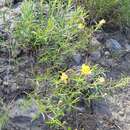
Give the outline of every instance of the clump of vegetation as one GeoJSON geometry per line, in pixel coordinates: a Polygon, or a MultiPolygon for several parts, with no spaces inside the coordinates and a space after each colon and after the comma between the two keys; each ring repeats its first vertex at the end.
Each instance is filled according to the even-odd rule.
{"type": "Polygon", "coordinates": [[[111,13],[115,11],[115,7],[119,4],[119,0],[87,0],[86,2],[85,0],[85,5],[87,10],[88,10],[91,17],[91,18],[96,20],[102,17],[104,17],[111,14],[111,13]]]}
{"type": "Polygon", "coordinates": [[[39,51],[41,52],[38,56],[39,61],[46,65],[44,74],[42,76],[36,75],[36,82],[38,85],[34,91],[33,100],[34,98],[36,103],[39,108],[39,113],[44,113],[47,117],[46,123],[52,127],[56,129],[61,128],[68,128],[69,126],[65,120],[63,122],[62,118],[66,115],[64,114],[70,112],[74,110],[80,101],[81,98],[83,98],[84,102],[88,102],[88,106],[91,100],[102,96],[102,87],[104,83],[104,78],[100,76],[103,76],[103,72],[99,70],[95,67],[90,68],[90,66],[83,64],[79,71],[78,68],[66,69],[65,66],[61,69],[61,65],[65,65],[67,59],[73,55],[77,51],[84,51],[88,45],[90,39],[93,32],[98,30],[105,22],[105,20],[101,20],[99,23],[92,27],[86,25],[85,19],[89,17],[87,13],[86,14],[81,6],[75,6],[73,0],[61,1],[62,0],[46,1],[41,0],[39,1],[25,0],[21,7],[21,15],[18,19],[16,23],[16,27],[14,33],[15,39],[19,44],[21,48],[28,48],[39,51]],[[39,84],[40,81],[44,82],[47,86],[47,92],[40,92],[39,84]],[[65,71],[60,73],[62,74],[59,77],[59,71],[63,70],[65,71]],[[89,81],[89,75],[93,79],[89,81]],[[53,71],[52,72],[52,68],[58,68],[53,71]],[[42,95],[43,93],[44,97],[42,95]]]}
{"type": "Polygon", "coordinates": [[[104,18],[102,19],[107,19],[108,24],[109,22],[113,22],[113,24],[117,24],[117,20],[118,21],[118,25],[120,26],[125,25],[129,26],[130,24],[129,16],[130,12],[129,10],[130,4],[130,0],[124,0],[126,1],[122,0],[89,0],[85,1],[85,0],[83,1],[83,5],[89,13],[90,18],[89,20],[96,22],[98,20],[104,18]]]}
{"type": "Polygon", "coordinates": [[[14,35],[21,48],[28,48],[39,51],[41,52],[38,56],[39,61],[47,65],[43,76],[37,78],[36,81],[39,85],[39,80],[43,80],[43,81],[47,86],[49,90],[44,96],[44,97],[39,94],[38,86],[34,92],[34,96],[36,103],[39,108],[40,113],[46,114],[47,118],[46,122],[52,127],[56,129],[61,128],[67,129],[69,126],[65,120],[62,120],[66,113],[73,111],[77,106],[81,98],[86,102],[89,104],[91,100],[99,98],[103,96],[102,92],[105,86],[105,80],[103,76],[103,71],[98,68],[94,67],[90,68],[90,66],[83,64],[79,71],[77,68],[67,69],[63,66],[64,72],[61,72],[61,77],[56,70],[61,70],[60,66],[65,64],[67,58],[72,56],[76,51],[84,51],[88,45],[90,39],[93,32],[98,30],[105,22],[105,20],[101,20],[99,23],[92,27],[87,25],[85,20],[89,17],[87,13],[86,14],[81,6],[75,6],[73,0],[61,1],[62,0],[46,1],[41,0],[39,1],[25,0],[21,7],[21,15],[18,19],[16,23],[16,27],[14,31],[14,35]],[[56,67],[57,69],[52,73],[51,69],[56,67]]]}
{"type": "Polygon", "coordinates": [[[37,105],[38,105],[40,113],[44,113],[47,117],[46,123],[50,125],[51,127],[56,129],[60,128],[64,128],[65,129],[70,126],[69,125],[67,121],[66,123],[66,119],[63,120],[63,119],[66,113],[68,113],[74,110],[78,107],[78,103],[80,103],[81,99],[84,100],[85,103],[88,107],[90,104],[91,100],[100,98],[104,96],[103,93],[104,89],[106,89],[105,85],[106,83],[106,81],[103,75],[104,74],[104,70],[96,66],[91,67],[85,64],[83,64],[79,69],[75,68],[68,69],[68,70],[64,72],[60,72],[62,73],[49,79],[52,79],[48,81],[52,82],[51,83],[52,88],[51,93],[47,94],[46,96],[42,98],[37,94],[35,92],[35,100],[37,105]]]}
{"type": "Polygon", "coordinates": [[[122,0],[120,2],[120,21],[123,21],[121,22],[128,26],[130,25],[130,0],[124,0],[126,1],[122,0]]]}
{"type": "Polygon", "coordinates": [[[63,62],[76,51],[78,51],[85,48],[87,45],[92,32],[92,28],[85,27],[85,18],[88,17],[87,15],[81,7],[77,7],[73,6],[73,1],[71,0],[63,1],[57,0],[46,2],[41,0],[40,2],[34,2],[30,0],[29,1],[25,0],[25,1],[22,5],[20,18],[18,20],[17,25],[15,29],[15,37],[22,47],[38,48],[40,48],[41,52],[39,58],[40,56],[40,62],[46,63],[49,67],[50,64],[55,64],[55,66],[65,63],[63,62]]]}
{"type": "MultiPolygon", "coordinates": [[[[85,1],[85,4],[87,12],[86,14],[85,11],[81,6],[75,5],[74,0],[41,0],[37,1],[33,0],[26,0],[22,3],[21,10],[21,14],[18,18],[16,22],[16,26],[13,33],[18,46],[19,46],[23,49],[28,48],[38,52],[38,62],[45,64],[45,68],[44,73],[42,76],[37,75],[36,82],[40,87],[40,81],[44,82],[48,89],[46,93],[42,92],[37,85],[34,91],[34,95],[29,95],[36,103],[39,109],[39,113],[44,114],[47,116],[46,123],[50,125],[52,128],[57,129],[61,128],[71,130],[70,126],[64,118],[65,114],[77,109],[81,99],[85,102],[86,105],[89,105],[92,100],[101,98],[106,95],[107,88],[108,84],[104,77],[104,71],[99,67],[95,66],[91,67],[88,65],[84,64],[78,67],[67,68],[66,60],[72,56],[75,52],[80,51],[85,51],[88,46],[90,38],[94,31],[97,31],[106,21],[104,20],[108,14],[115,13],[116,8],[119,9],[117,17],[123,18],[122,22],[129,24],[129,15],[128,6],[130,1],[111,0],[91,0],[85,1]],[[85,21],[89,19],[94,19],[96,24],[90,27],[85,21]],[[57,68],[55,69],[52,72],[52,68],[57,68]],[[63,70],[63,73],[58,71],[63,70]]],[[[8,117],[5,111],[5,114],[0,115],[0,128],[7,121],[8,117]]],[[[129,79],[122,80],[118,83],[114,84],[115,88],[127,85],[129,79]]],[[[26,102],[25,105],[21,105],[25,107],[27,103],[29,106],[29,102],[26,102]]]]}
{"type": "Polygon", "coordinates": [[[47,80],[49,81],[48,88],[50,90],[52,90],[48,93],[44,94],[42,92],[42,94],[37,91],[35,91],[33,96],[31,96],[36,103],[39,109],[39,113],[46,115],[46,119],[45,121],[51,128],[56,129],[62,129],[66,130],[68,128],[70,129],[72,126],[67,121],[65,116],[72,112],[72,111],[79,110],[80,112],[80,103],[84,101],[84,107],[86,107],[90,106],[93,100],[99,100],[106,97],[113,89],[122,88],[127,86],[130,82],[130,77],[122,77],[120,80],[116,81],[107,80],[105,77],[105,70],[102,68],[98,66],[91,66],[86,64],[82,64],[82,66],[76,68],[74,67],[55,75],[49,77],[49,79],[43,79],[49,74],[45,73],[43,77],[42,81],[41,78],[37,78],[37,82],[39,85],[41,81],[47,82],[47,80]],[[40,96],[43,94],[45,96],[40,96]]]}
{"type": "Polygon", "coordinates": [[[3,103],[2,99],[0,99],[0,130],[5,126],[9,118],[8,114],[8,110],[7,106],[3,103]]]}

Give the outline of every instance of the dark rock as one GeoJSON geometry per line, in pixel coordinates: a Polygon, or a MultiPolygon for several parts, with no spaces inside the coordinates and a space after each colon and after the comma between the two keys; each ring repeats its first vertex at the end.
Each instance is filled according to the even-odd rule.
{"type": "Polygon", "coordinates": [[[80,65],[82,61],[82,57],[81,54],[78,53],[73,55],[73,59],[76,65],[80,65]]]}
{"type": "Polygon", "coordinates": [[[13,0],[13,2],[12,2],[14,5],[18,3],[24,1],[22,0],[13,0]]]}
{"type": "Polygon", "coordinates": [[[21,124],[26,123],[26,124],[31,122],[32,119],[29,117],[22,116],[18,116],[16,117],[11,119],[12,121],[12,122],[16,123],[20,123],[21,124]]]}
{"type": "Polygon", "coordinates": [[[91,52],[90,55],[90,60],[95,62],[99,60],[101,57],[101,52],[99,51],[94,51],[96,52],[91,52]]]}
{"type": "Polygon", "coordinates": [[[110,112],[109,105],[104,101],[106,100],[104,100],[100,101],[94,102],[93,107],[94,110],[93,110],[98,116],[103,117],[110,118],[112,115],[111,110],[110,112]]]}
{"type": "Polygon", "coordinates": [[[37,124],[42,125],[44,125],[45,116],[42,114],[40,114],[39,117],[32,121],[31,124],[33,126],[37,126],[37,124]]]}
{"type": "Polygon", "coordinates": [[[102,58],[100,61],[100,64],[105,67],[113,67],[117,66],[117,64],[115,60],[111,58],[107,59],[106,58],[102,58]]]}
{"type": "Polygon", "coordinates": [[[4,31],[1,29],[0,30],[0,38],[4,40],[7,40],[10,36],[10,34],[9,33],[4,31]]]}
{"type": "Polygon", "coordinates": [[[127,52],[128,50],[130,53],[130,44],[125,44],[125,48],[127,52]]]}
{"type": "Polygon", "coordinates": [[[116,52],[121,50],[122,48],[119,42],[114,39],[110,39],[106,40],[106,44],[105,42],[106,48],[107,48],[112,52],[116,52]]]}
{"type": "Polygon", "coordinates": [[[34,101],[27,101],[26,103],[26,99],[18,99],[18,100],[13,102],[10,107],[10,110],[8,114],[9,116],[9,120],[6,126],[5,125],[5,129],[10,130],[18,130],[16,129],[21,130],[28,130],[32,129],[37,130],[42,130],[43,128],[47,128],[47,127],[44,122],[45,119],[44,114],[39,114],[39,111],[37,105],[34,101]],[[35,120],[34,117],[37,117],[35,120]]]}
{"type": "Polygon", "coordinates": [[[14,103],[11,107],[11,109],[9,115],[12,119],[13,119],[17,117],[27,117],[31,119],[33,119],[33,117],[39,113],[37,106],[34,102],[30,101],[26,101],[26,99],[18,99],[18,100],[14,102],[14,103]]]}
{"type": "Polygon", "coordinates": [[[124,56],[124,60],[128,62],[129,64],[130,62],[130,53],[128,53],[124,56]]]}

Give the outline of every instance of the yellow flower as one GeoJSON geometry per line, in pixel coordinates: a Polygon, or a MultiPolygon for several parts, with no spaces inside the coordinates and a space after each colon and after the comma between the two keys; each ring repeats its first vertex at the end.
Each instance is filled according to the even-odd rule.
{"type": "Polygon", "coordinates": [[[87,75],[91,74],[91,70],[89,66],[84,64],[83,64],[81,68],[81,74],[86,75],[87,75]]]}
{"type": "Polygon", "coordinates": [[[60,78],[62,82],[63,81],[66,85],[68,80],[68,75],[67,74],[63,72],[60,78]]]}
{"type": "Polygon", "coordinates": [[[84,27],[85,27],[83,23],[79,23],[78,26],[79,29],[84,29],[84,27]]]}

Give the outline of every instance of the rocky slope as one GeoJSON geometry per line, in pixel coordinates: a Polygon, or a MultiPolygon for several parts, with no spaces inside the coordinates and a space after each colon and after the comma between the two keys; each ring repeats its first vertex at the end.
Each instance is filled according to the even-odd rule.
{"type": "MultiPolygon", "coordinates": [[[[38,73],[42,73],[42,66],[35,68],[37,64],[33,55],[29,55],[21,50],[17,49],[16,50],[12,57],[10,50],[7,46],[9,45],[11,38],[11,31],[6,30],[5,21],[3,21],[3,17],[0,17],[0,38],[4,39],[5,42],[1,41],[0,52],[0,97],[8,104],[10,104],[10,119],[7,124],[3,130],[38,130],[49,129],[44,123],[44,115],[40,115],[40,116],[37,120],[33,121],[32,120],[33,115],[38,113],[37,106],[35,103],[30,104],[25,111],[19,107],[21,103],[23,103],[27,93],[32,91],[36,85],[35,80],[35,69],[38,73]]],[[[103,31],[99,33],[95,33],[91,41],[92,49],[88,52],[86,56],[82,57],[81,54],[75,54],[73,58],[74,62],[74,65],[79,65],[83,62],[90,62],[93,64],[97,63],[109,71],[106,74],[107,78],[112,79],[118,79],[122,74],[129,75],[130,73],[130,45],[129,41],[130,37],[129,29],[124,32],[121,30],[115,30],[110,33],[103,31]]],[[[74,121],[70,121],[75,124],[75,122],[83,126],[87,130],[130,130],[130,111],[129,113],[130,107],[130,89],[127,85],[126,88],[119,89],[113,92],[112,96],[108,96],[101,101],[94,102],[92,105],[92,113],[84,108],[82,110],[75,112],[77,113],[76,118],[73,113],[71,119],[74,121]]],[[[20,12],[20,5],[17,0],[12,1],[13,6],[10,8],[6,6],[7,4],[4,0],[0,0],[0,12],[6,12],[6,23],[9,29],[13,29],[14,23],[13,21],[20,12]]]]}

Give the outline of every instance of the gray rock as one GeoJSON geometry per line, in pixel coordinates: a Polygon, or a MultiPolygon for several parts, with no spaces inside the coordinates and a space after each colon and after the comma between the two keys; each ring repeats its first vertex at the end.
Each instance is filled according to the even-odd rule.
{"type": "Polygon", "coordinates": [[[1,85],[3,81],[0,77],[0,85],[1,85]]]}
{"type": "MultiPolygon", "coordinates": [[[[99,122],[104,121],[104,116],[107,117],[109,117],[107,121],[108,123],[112,118],[112,124],[116,126],[116,129],[114,130],[118,130],[119,127],[119,130],[129,130],[130,126],[130,101],[128,97],[130,97],[130,87],[126,88],[123,88],[120,90],[113,91],[114,93],[115,94],[111,96],[107,96],[106,99],[106,104],[102,102],[96,104],[94,107],[95,112],[97,116],[97,121],[99,122]],[[108,116],[105,116],[106,115],[108,116]]],[[[107,123],[103,122],[105,123],[103,123],[98,126],[99,128],[99,130],[110,130],[110,127],[109,125],[108,127],[109,129],[103,128],[105,129],[101,129],[101,128],[103,125],[107,125],[107,123]]]]}
{"type": "Polygon", "coordinates": [[[91,52],[90,55],[90,60],[94,61],[98,61],[101,57],[101,52],[99,51],[94,51],[96,52],[91,52]]]}
{"type": "Polygon", "coordinates": [[[1,8],[0,9],[1,14],[4,14],[5,18],[4,20],[3,15],[0,15],[0,27],[2,31],[7,33],[7,30],[5,30],[5,27],[12,30],[13,28],[14,30],[15,24],[15,17],[16,19],[21,12],[21,5],[17,6],[16,8],[12,8],[6,7],[5,6],[1,8]]]}
{"type": "Polygon", "coordinates": [[[6,126],[5,125],[5,129],[10,130],[28,130],[32,129],[36,130],[40,130],[47,128],[44,122],[45,118],[44,114],[39,114],[38,108],[34,101],[30,101],[30,100],[28,101],[24,99],[18,99],[16,102],[15,100],[13,104],[11,104],[9,114],[8,114],[10,119],[9,120],[6,126]],[[37,117],[35,120],[34,117],[37,117]]]}
{"type": "Polygon", "coordinates": [[[128,62],[129,64],[130,62],[130,53],[128,53],[124,56],[124,60],[128,62]]]}
{"type": "Polygon", "coordinates": [[[94,112],[99,116],[102,118],[103,117],[110,118],[112,116],[112,112],[111,112],[108,104],[106,104],[108,103],[104,101],[106,100],[102,100],[102,101],[95,102],[93,105],[94,112]]]}
{"type": "Polygon", "coordinates": [[[5,0],[0,0],[0,7],[3,7],[5,4],[5,0]]]}
{"type": "Polygon", "coordinates": [[[117,66],[117,64],[115,60],[111,58],[109,59],[103,58],[100,60],[100,64],[105,67],[113,67],[117,66]]]}
{"type": "Polygon", "coordinates": [[[104,53],[105,57],[109,58],[108,57],[110,56],[110,52],[109,51],[105,51],[104,53]]]}
{"type": "Polygon", "coordinates": [[[80,112],[85,112],[86,111],[85,107],[74,107],[74,109],[80,112]]]}
{"type": "Polygon", "coordinates": [[[82,61],[82,57],[81,54],[78,53],[73,55],[73,59],[76,64],[76,65],[80,65],[82,61]]]}
{"type": "Polygon", "coordinates": [[[121,110],[120,112],[119,110],[119,114],[122,118],[124,116],[125,112],[121,110]]]}
{"type": "Polygon", "coordinates": [[[38,108],[36,104],[34,103],[36,102],[29,101],[29,102],[23,99],[18,99],[11,107],[10,113],[9,114],[10,118],[14,119],[19,117],[23,117],[29,119],[30,119],[30,122],[33,118],[33,117],[37,115],[38,114],[39,114],[38,108]]]}
{"type": "Polygon", "coordinates": [[[122,48],[120,44],[117,40],[113,39],[110,39],[106,40],[105,46],[106,44],[106,46],[110,51],[115,52],[120,51],[122,48]]]}
{"type": "Polygon", "coordinates": [[[101,44],[96,38],[97,37],[93,37],[90,42],[91,46],[97,47],[102,45],[101,44]]]}
{"type": "Polygon", "coordinates": [[[125,31],[125,35],[128,41],[129,39],[130,41],[130,29],[129,28],[125,28],[126,30],[125,31]]]}
{"type": "Polygon", "coordinates": [[[126,51],[130,51],[130,44],[125,44],[126,51]]]}

